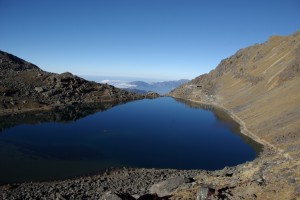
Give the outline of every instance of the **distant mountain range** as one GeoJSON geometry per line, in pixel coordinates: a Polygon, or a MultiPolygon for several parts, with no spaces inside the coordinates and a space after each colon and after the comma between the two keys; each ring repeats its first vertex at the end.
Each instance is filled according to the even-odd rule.
{"type": "Polygon", "coordinates": [[[182,84],[186,83],[190,80],[185,79],[181,79],[181,80],[172,81],[154,82],[149,83],[142,81],[134,81],[130,82],[120,81],[119,80],[115,81],[111,80],[105,80],[100,82],[103,83],[107,83],[116,87],[125,89],[129,91],[138,93],[142,94],[146,93],[150,91],[155,92],[162,95],[165,94],[169,93],[169,92],[182,84]]]}

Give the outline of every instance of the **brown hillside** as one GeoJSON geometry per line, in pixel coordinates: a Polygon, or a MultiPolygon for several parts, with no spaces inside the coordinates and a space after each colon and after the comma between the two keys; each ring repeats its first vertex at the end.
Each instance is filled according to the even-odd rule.
{"type": "Polygon", "coordinates": [[[283,37],[279,36],[271,36],[268,41],[262,44],[257,44],[240,50],[230,57],[221,61],[217,67],[209,73],[200,76],[185,84],[171,92],[171,95],[176,97],[196,100],[208,103],[213,103],[222,106],[237,115],[240,119],[246,123],[248,129],[261,139],[274,145],[285,152],[294,157],[300,157],[300,57],[300,32],[297,32],[290,36],[283,37]]]}
{"type": "Polygon", "coordinates": [[[137,94],[116,88],[113,86],[105,84],[101,84],[83,79],[68,72],[60,74],[50,73],[42,70],[38,67],[28,62],[6,52],[0,51],[0,115],[13,114],[27,111],[51,109],[56,106],[64,106],[68,104],[98,103],[109,102],[116,104],[116,103],[125,102],[137,99],[158,97],[158,95],[153,93],[142,95],[137,94]]]}
{"type": "Polygon", "coordinates": [[[240,123],[242,132],[264,145],[264,152],[254,161],[241,165],[240,171],[227,180],[219,177],[210,177],[205,180],[203,173],[196,178],[197,182],[192,188],[176,193],[176,197],[194,196],[205,185],[216,185],[212,188],[225,187],[231,199],[300,199],[300,84],[300,30],[294,34],[289,36],[272,36],[264,44],[257,44],[240,50],[230,57],[224,60],[213,70],[207,74],[202,75],[172,91],[171,96],[214,105],[223,108],[236,120],[240,123]],[[240,180],[239,184],[232,185],[233,180],[240,180]],[[258,183],[262,179],[264,183],[258,183]]]}

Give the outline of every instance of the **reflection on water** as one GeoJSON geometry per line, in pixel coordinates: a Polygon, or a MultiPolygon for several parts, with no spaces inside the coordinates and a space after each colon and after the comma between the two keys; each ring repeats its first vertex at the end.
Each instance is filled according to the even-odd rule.
{"type": "Polygon", "coordinates": [[[228,113],[221,109],[213,106],[214,105],[203,104],[195,102],[189,100],[179,99],[174,99],[178,102],[182,103],[191,108],[207,110],[212,111],[217,120],[216,123],[228,127],[232,132],[233,133],[237,135],[246,143],[252,147],[255,151],[258,156],[262,151],[263,147],[264,146],[259,143],[258,143],[249,137],[241,133],[240,126],[239,124],[230,117],[228,113]]]}
{"type": "Polygon", "coordinates": [[[94,113],[104,111],[111,108],[116,105],[119,105],[116,103],[91,103],[87,104],[68,105],[63,107],[58,107],[54,109],[49,111],[39,112],[28,112],[20,114],[15,114],[4,116],[0,116],[0,133],[7,128],[13,127],[20,124],[35,124],[47,122],[53,122],[66,123],[78,120],[94,113]]]}
{"type": "Polygon", "coordinates": [[[36,181],[62,179],[95,172],[106,168],[117,167],[172,168],[181,169],[205,169],[212,170],[235,165],[248,161],[253,160],[260,151],[260,145],[240,133],[238,124],[233,121],[226,113],[213,107],[200,105],[189,101],[177,100],[168,97],[151,100],[141,100],[116,106],[109,104],[74,105],[46,112],[6,116],[0,119],[0,126],[2,130],[0,137],[0,183],[24,181],[36,181]]]}

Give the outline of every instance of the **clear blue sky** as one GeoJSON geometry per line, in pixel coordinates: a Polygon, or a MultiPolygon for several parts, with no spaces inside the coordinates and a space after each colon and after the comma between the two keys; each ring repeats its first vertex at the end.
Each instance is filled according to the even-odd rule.
{"type": "Polygon", "coordinates": [[[300,0],[249,1],[199,0],[102,0],[95,1],[55,0],[0,0],[0,50],[6,51],[31,62],[48,71],[60,73],[66,71],[79,75],[122,76],[167,80],[185,78],[193,78],[214,68],[223,59],[231,55],[241,48],[257,43],[262,43],[271,35],[288,35],[300,29],[300,0]]]}

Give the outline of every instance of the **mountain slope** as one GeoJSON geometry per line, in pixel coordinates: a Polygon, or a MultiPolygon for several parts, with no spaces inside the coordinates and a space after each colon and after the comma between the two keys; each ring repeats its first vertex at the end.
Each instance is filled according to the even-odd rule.
{"type": "Polygon", "coordinates": [[[300,31],[293,35],[284,37],[276,36],[270,37],[266,43],[258,44],[240,50],[232,56],[224,60],[213,70],[209,73],[200,76],[185,84],[171,92],[171,96],[182,98],[198,100],[204,102],[220,105],[231,111],[247,124],[247,128],[257,135],[263,140],[267,141],[288,153],[296,157],[300,157],[300,91],[299,87],[300,83],[300,31]]]}
{"type": "Polygon", "coordinates": [[[154,94],[148,95],[141,95],[116,88],[113,86],[91,82],[76,76],[68,72],[60,74],[46,72],[34,65],[15,56],[2,51],[0,51],[0,114],[22,112],[20,111],[42,109],[48,106],[52,106],[68,104],[81,103],[110,102],[124,102],[132,100],[155,96],[154,94]]]}
{"type": "MultiPolygon", "coordinates": [[[[194,187],[198,190],[204,185],[214,183],[216,188],[226,185],[233,189],[227,190],[233,199],[263,199],[300,199],[300,88],[300,30],[293,35],[281,37],[277,36],[270,37],[267,42],[251,46],[240,50],[230,57],[221,61],[221,62],[215,69],[208,73],[200,76],[172,91],[170,95],[177,98],[190,99],[194,101],[215,105],[224,109],[241,125],[241,131],[264,145],[264,150],[257,159],[251,162],[243,164],[241,170],[226,180],[219,177],[212,178],[208,181],[202,179],[203,175],[196,178],[198,185],[194,187]],[[233,186],[232,181],[238,179],[243,181],[233,186]]],[[[175,195],[179,196],[183,193],[193,195],[189,189],[175,195]]]]}

